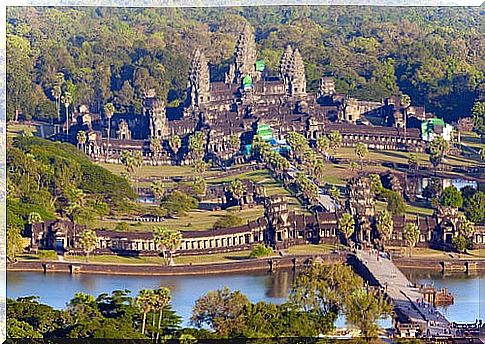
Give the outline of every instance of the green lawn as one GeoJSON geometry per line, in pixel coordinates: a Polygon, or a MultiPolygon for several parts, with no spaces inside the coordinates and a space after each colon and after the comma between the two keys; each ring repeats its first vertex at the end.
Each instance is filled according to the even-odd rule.
{"type": "Polygon", "coordinates": [[[264,209],[262,205],[251,208],[240,210],[239,207],[232,207],[225,210],[216,211],[194,210],[187,213],[187,216],[173,219],[166,219],[165,221],[158,223],[152,223],[117,220],[119,221],[109,220],[98,220],[93,224],[93,228],[100,228],[115,229],[117,222],[125,222],[129,224],[131,231],[151,231],[156,227],[161,226],[176,230],[206,230],[212,228],[213,224],[221,217],[230,213],[234,214],[242,218],[244,222],[256,219],[263,216],[264,209]]]}
{"type": "MultiPolygon", "coordinates": [[[[92,256],[86,259],[86,257],[74,256],[65,256],[66,261],[95,263],[112,264],[133,264],[156,265],[165,265],[166,263],[164,259],[160,256],[140,257],[131,257],[111,255],[100,255],[96,256],[92,256]]],[[[219,262],[232,262],[249,258],[250,251],[246,250],[244,251],[201,255],[183,256],[174,257],[175,264],[209,264],[219,262]]]]}
{"type": "Polygon", "coordinates": [[[346,247],[340,244],[336,245],[330,244],[320,244],[316,245],[308,244],[306,245],[300,245],[294,246],[284,250],[287,255],[309,255],[326,254],[336,249],[343,249],[346,247]]]}
{"type": "Polygon", "coordinates": [[[8,124],[7,127],[7,137],[13,137],[18,136],[22,134],[22,132],[28,132],[32,133],[32,135],[36,136],[38,130],[37,126],[33,125],[23,124],[8,124]]]}

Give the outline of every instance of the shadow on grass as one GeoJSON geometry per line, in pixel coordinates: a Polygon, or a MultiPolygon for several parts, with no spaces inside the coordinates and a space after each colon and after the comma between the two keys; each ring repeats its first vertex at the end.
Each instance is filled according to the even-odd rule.
{"type": "Polygon", "coordinates": [[[245,260],[252,259],[248,256],[225,256],[224,258],[228,260],[240,261],[245,260]]]}

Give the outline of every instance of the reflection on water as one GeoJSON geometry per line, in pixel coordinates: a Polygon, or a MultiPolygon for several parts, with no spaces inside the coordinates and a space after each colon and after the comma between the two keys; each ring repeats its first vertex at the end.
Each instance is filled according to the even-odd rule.
{"type": "MultiPolygon", "coordinates": [[[[173,296],[173,307],[184,320],[183,325],[187,325],[196,300],[209,291],[222,288],[226,286],[233,290],[238,290],[247,295],[252,302],[265,301],[279,304],[285,301],[295,277],[295,273],[289,270],[282,270],[271,274],[262,272],[220,274],[216,275],[190,276],[123,276],[92,274],[78,274],[72,275],[61,273],[11,272],[7,274],[7,296],[13,298],[24,296],[36,295],[40,297],[40,301],[56,308],[63,308],[76,292],[82,292],[94,295],[119,289],[126,289],[131,290],[133,295],[137,294],[139,290],[147,288],[154,289],[163,286],[171,289],[173,296]]],[[[418,283],[432,283],[438,288],[447,287],[455,297],[455,304],[441,310],[450,320],[460,322],[474,321],[479,317],[485,320],[485,299],[480,301],[480,295],[485,295],[485,284],[481,282],[485,275],[474,275],[458,274],[444,275],[437,273],[426,273],[404,270],[405,275],[412,281],[418,283]]],[[[345,323],[345,318],[340,316],[335,325],[342,327],[345,323]]],[[[384,327],[390,327],[392,322],[388,319],[379,323],[384,327]]]]}

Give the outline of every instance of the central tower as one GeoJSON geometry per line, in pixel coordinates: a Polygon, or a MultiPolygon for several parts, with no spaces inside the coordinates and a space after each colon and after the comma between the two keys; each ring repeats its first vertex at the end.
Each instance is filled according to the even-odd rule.
{"type": "Polygon", "coordinates": [[[255,37],[252,30],[251,26],[247,23],[246,23],[238,39],[234,55],[235,77],[235,81],[240,84],[244,76],[249,75],[254,81],[257,77],[255,68],[256,60],[256,48],[255,37]]]}

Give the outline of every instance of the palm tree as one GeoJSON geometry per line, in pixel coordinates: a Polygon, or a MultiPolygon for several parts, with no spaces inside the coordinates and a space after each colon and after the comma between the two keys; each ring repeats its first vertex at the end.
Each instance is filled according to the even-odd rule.
{"type": "Polygon", "coordinates": [[[171,300],[170,290],[167,288],[163,287],[156,290],[155,289],[154,296],[154,305],[155,309],[159,311],[158,323],[157,330],[156,341],[158,344],[158,342],[160,335],[160,331],[162,319],[163,309],[168,306],[171,300]]]}
{"type": "Polygon", "coordinates": [[[240,204],[240,200],[244,194],[246,190],[245,186],[240,179],[236,179],[230,182],[229,190],[231,193],[233,198],[240,204]]]}
{"type": "Polygon", "coordinates": [[[321,154],[326,155],[327,152],[330,146],[330,140],[325,136],[321,136],[323,137],[318,138],[316,144],[317,149],[321,154]]]}
{"type": "Polygon", "coordinates": [[[430,153],[430,161],[433,165],[435,169],[435,173],[436,172],[436,168],[441,164],[449,149],[449,144],[443,137],[439,136],[436,136],[431,142],[429,147],[430,153]]]}
{"type": "Polygon", "coordinates": [[[418,159],[416,155],[417,154],[410,154],[409,159],[408,157],[408,162],[409,170],[413,171],[414,173],[417,170],[418,166],[418,159]]]}
{"type": "Polygon", "coordinates": [[[202,160],[197,160],[194,165],[193,169],[194,173],[201,175],[202,174],[207,170],[207,164],[202,160]]]}
{"type": "Polygon", "coordinates": [[[480,149],[480,154],[479,152],[481,160],[485,160],[485,147],[483,147],[480,149]]]}
{"type": "Polygon", "coordinates": [[[228,142],[231,150],[236,151],[239,149],[240,145],[240,137],[236,134],[230,136],[228,142]]]}
{"type": "Polygon", "coordinates": [[[333,154],[336,155],[337,149],[341,147],[343,140],[342,136],[338,131],[334,130],[335,131],[331,131],[328,138],[329,138],[329,148],[333,150],[333,154]]]}
{"type": "Polygon", "coordinates": [[[170,231],[168,228],[164,227],[158,227],[154,229],[153,234],[153,240],[156,246],[161,250],[163,258],[166,260],[166,252],[168,248],[169,244],[170,231]]]}
{"type": "Polygon", "coordinates": [[[89,258],[89,254],[96,248],[97,244],[97,237],[96,233],[92,230],[85,230],[81,233],[79,242],[81,246],[86,254],[87,258],[88,261],[89,258]]]}
{"type": "Polygon", "coordinates": [[[349,166],[352,172],[354,172],[357,167],[357,164],[353,161],[351,161],[349,166]]]}
{"type": "Polygon", "coordinates": [[[83,148],[85,143],[87,139],[86,134],[85,132],[81,130],[80,132],[79,130],[76,136],[76,139],[78,144],[78,148],[80,149],[83,148]]]}
{"type": "Polygon", "coordinates": [[[412,249],[419,241],[420,236],[420,232],[418,227],[416,223],[408,223],[404,226],[403,233],[404,239],[405,239],[410,249],[409,257],[410,256],[412,255],[412,249]]]}
{"type": "Polygon", "coordinates": [[[207,186],[205,180],[200,176],[196,176],[193,183],[193,187],[194,191],[197,195],[201,196],[205,195],[207,186]]]}
{"type": "Polygon", "coordinates": [[[382,210],[377,217],[376,224],[377,230],[383,241],[383,247],[385,242],[391,238],[393,230],[394,225],[393,222],[390,212],[386,210],[382,210]]]}
{"type": "Polygon", "coordinates": [[[178,135],[174,135],[169,138],[169,145],[173,152],[176,157],[177,155],[178,151],[180,148],[182,143],[180,138],[178,135]]]}
{"type": "Polygon", "coordinates": [[[322,184],[322,180],[324,176],[325,172],[325,165],[322,160],[317,160],[314,165],[313,172],[317,182],[320,186],[322,184]]]}
{"type": "Polygon", "coordinates": [[[40,214],[36,212],[30,212],[28,218],[28,223],[31,224],[37,223],[41,223],[43,220],[40,214]]]}
{"type": "Polygon", "coordinates": [[[351,237],[354,232],[355,228],[355,221],[352,215],[348,213],[344,213],[340,219],[338,221],[338,227],[344,236],[347,244],[349,247],[350,241],[349,243],[349,238],[351,237]]]}
{"type": "Polygon", "coordinates": [[[66,134],[69,135],[69,111],[69,106],[71,105],[72,101],[72,96],[69,91],[68,93],[67,90],[61,98],[61,101],[63,104],[65,108],[66,120],[66,125],[67,129],[66,130],[66,134]]]}
{"type": "Polygon", "coordinates": [[[361,169],[363,169],[363,159],[367,156],[368,152],[368,148],[367,145],[361,142],[360,142],[356,144],[355,149],[355,153],[358,158],[359,158],[361,166],[361,169]]]}
{"type": "Polygon", "coordinates": [[[331,187],[329,191],[331,197],[336,201],[339,206],[340,204],[340,189],[338,188],[335,185],[331,187]]]}
{"type": "Polygon", "coordinates": [[[169,252],[170,256],[170,265],[174,265],[173,254],[177,251],[180,246],[182,238],[182,233],[179,231],[171,231],[167,239],[167,243],[166,247],[169,252]]]}
{"type": "Polygon", "coordinates": [[[155,296],[155,292],[153,290],[149,289],[144,289],[139,291],[139,293],[135,300],[136,303],[143,313],[142,328],[141,333],[144,334],[145,332],[146,319],[147,313],[148,313],[153,310],[153,305],[155,296]]]}
{"type": "Polygon", "coordinates": [[[154,160],[158,161],[158,158],[160,153],[162,149],[162,145],[159,138],[155,137],[152,137],[150,140],[150,149],[153,153],[156,159],[154,160]]]}
{"type": "Polygon", "coordinates": [[[159,180],[158,180],[156,181],[155,181],[150,184],[150,188],[156,200],[158,200],[163,196],[164,192],[164,187],[163,183],[159,180]]]}
{"type": "Polygon", "coordinates": [[[108,123],[107,143],[106,158],[107,160],[107,156],[109,151],[110,144],[111,124],[111,119],[116,109],[112,103],[106,103],[104,107],[104,113],[107,119],[108,123]]]}
{"type": "Polygon", "coordinates": [[[53,96],[56,101],[56,105],[57,115],[58,121],[60,121],[60,99],[62,91],[61,90],[61,86],[59,85],[54,85],[51,91],[51,95],[53,96]]]}

